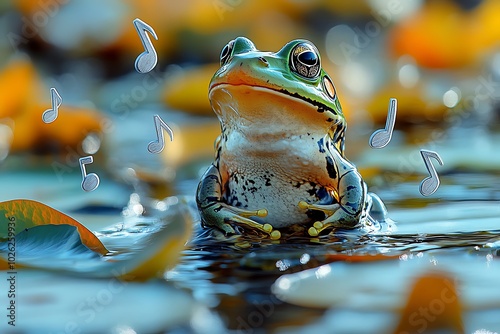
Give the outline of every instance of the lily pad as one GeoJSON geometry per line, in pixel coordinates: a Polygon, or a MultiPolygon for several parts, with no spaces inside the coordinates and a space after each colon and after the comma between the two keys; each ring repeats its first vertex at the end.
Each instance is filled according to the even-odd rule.
{"type": "Polygon", "coordinates": [[[0,270],[14,269],[24,263],[36,262],[39,266],[50,267],[59,267],[63,266],[70,267],[76,263],[90,259],[95,261],[100,258],[99,254],[91,250],[81,242],[80,236],[75,226],[67,225],[40,225],[25,230],[16,235],[15,239],[0,243],[0,252],[5,252],[10,260],[6,263],[2,261],[0,263],[0,270]]]}
{"type": "Polygon", "coordinates": [[[15,268],[23,268],[40,269],[84,277],[105,278],[116,278],[128,280],[145,280],[163,275],[166,270],[173,267],[177,262],[181,252],[190,237],[192,229],[192,223],[183,204],[171,205],[163,217],[158,217],[157,222],[158,228],[143,240],[145,246],[124,259],[116,260],[113,256],[101,257],[99,252],[92,251],[81,235],[81,231],[91,239],[90,235],[101,244],[98,238],[82,225],[66,216],[40,203],[30,201],[24,202],[20,200],[3,206],[6,219],[14,217],[17,224],[15,229],[20,231],[15,238],[8,236],[0,247],[0,269],[12,269],[13,261],[15,268]],[[41,212],[49,217],[61,219],[65,218],[70,224],[32,226],[33,222],[41,222],[41,212]],[[15,245],[15,262],[8,257],[13,241],[15,245]],[[31,222],[27,217],[34,217],[31,222]]]}
{"type": "Polygon", "coordinates": [[[51,224],[59,225],[61,224],[75,226],[79,233],[82,241],[87,247],[96,252],[103,255],[109,252],[95,235],[81,224],[70,217],[50,207],[38,202],[30,200],[24,200],[13,200],[0,203],[0,218],[4,222],[0,222],[0,240],[9,238],[25,230],[35,226],[51,224]]]}
{"type": "MultiPolygon", "coordinates": [[[[289,303],[309,307],[329,308],[319,322],[296,331],[287,330],[287,333],[306,333],[313,332],[319,328],[326,332],[387,333],[391,333],[404,315],[410,314],[415,321],[426,318],[420,312],[422,300],[431,304],[426,308],[434,310],[436,315],[430,314],[435,318],[455,304],[451,303],[453,295],[461,301],[461,310],[449,313],[455,317],[460,311],[464,324],[465,332],[469,333],[481,328],[498,331],[498,324],[484,315],[496,312],[500,307],[500,291],[496,289],[498,276],[500,272],[500,264],[491,257],[461,257],[461,265],[456,266],[456,256],[436,255],[418,253],[418,255],[402,255],[399,260],[382,261],[375,263],[353,263],[337,262],[301,272],[282,276],[273,285],[273,292],[280,299],[289,303]],[[415,292],[415,287],[422,286],[422,282],[434,281],[437,287],[428,286],[415,292]]],[[[447,324],[456,326],[457,319],[448,317],[447,324]]],[[[419,326],[412,329],[417,333],[419,326]]]]}
{"type": "MultiPolygon", "coordinates": [[[[122,281],[116,278],[102,279],[91,279],[74,277],[38,270],[22,270],[13,275],[16,285],[15,312],[15,327],[8,325],[7,321],[12,321],[8,317],[0,322],[0,332],[7,333],[162,333],[176,326],[188,325],[197,307],[191,296],[169,284],[158,280],[142,283],[122,281]]],[[[0,305],[9,305],[8,293],[1,293],[0,298],[0,305]]]]}

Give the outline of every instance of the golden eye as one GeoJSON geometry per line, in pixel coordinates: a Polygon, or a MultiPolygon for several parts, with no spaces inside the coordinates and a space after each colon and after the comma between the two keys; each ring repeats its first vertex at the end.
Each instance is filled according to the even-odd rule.
{"type": "Polygon", "coordinates": [[[304,77],[309,79],[313,79],[317,77],[320,73],[321,67],[319,54],[315,47],[309,43],[303,42],[296,45],[292,51],[290,57],[290,66],[291,70],[300,75],[304,77]]]}
{"type": "Polygon", "coordinates": [[[323,78],[323,86],[325,91],[329,97],[333,100],[336,98],[336,90],[334,85],[330,78],[326,75],[323,78]]]}
{"type": "Polygon", "coordinates": [[[224,48],[222,50],[220,56],[220,65],[222,66],[228,63],[232,56],[233,47],[235,42],[236,41],[232,40],[227,44],[226,44],[224,48]]]}

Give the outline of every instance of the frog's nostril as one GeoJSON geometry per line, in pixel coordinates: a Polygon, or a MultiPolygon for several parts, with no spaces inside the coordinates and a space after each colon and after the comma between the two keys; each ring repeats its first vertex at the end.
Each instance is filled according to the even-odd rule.
{"type": "Polygon", "coordinates": [[[263,57],[259,57],[259,60],[267,66],[268,66],[268,61],[263,57]]]}

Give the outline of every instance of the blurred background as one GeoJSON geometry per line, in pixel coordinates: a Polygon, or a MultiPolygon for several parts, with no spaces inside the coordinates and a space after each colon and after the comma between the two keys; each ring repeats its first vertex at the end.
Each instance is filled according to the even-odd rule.
{"type": "MultiPolygon", "coordinates": [[[[238,36],[248,37],[261,51],[277,51],[290,40],[304,38],[313,42],[321,52],[322,65],[334,81],[348,124],[345,155],[357,165],[372,191],[378,192],[397,221],[408,219],[407,208],[428,208],[440,202],[449,214],[457,208],[452,203],[472,200],[488,202],[500,200],[499,166],[500,68],[500,2],[495,0],[353,0],[349,1],[303,0],[220,0],[152,1],[44,0],[9,0],[0,3],[0,148],[0,200],[27,198],[39,200],[67,213],[111,212],[117,215],[131,200],[131,194],[160,199],[173,195],[193,196],[200,176],[213,158],[213,142],[220,131],[219,123],[212,111],[207,96],[208,83],[219,66],[219,55],[226,43],[238,36]],[[144,49],[132,21],[137,17],[154,28],[159,40],[151,39],[158,56],[158,63],[151,73],[136,73],[133,62],[144,49]],[[444,166],[436,165],[442,184],[434,196],[426,199],[418,193],[418,184],[428,174],[418,151],[423,148],[436,151],[444,161],[444,166]],[[384,126],[391,97],[399,99],[396,123],[392,142],[382,150],[369,148],[368,139],[373,131],[384,126]],[[174,130],[174,141],[166,139],[165,150],[159,155],[148,153],[147,144],[156,138],[153,117],[156,113],[174,130]],[[88,194],[80,188],[82,179],[78,158],[93,155],[94,163],[87,166],[87,172],[97,172],[101,180],[99,188],[88,194]],[[42,122],[41,114],[51,107],[50,87],[56,88],[62,99],[57,120],[49,124],[42,122]]],[[[186,265],[170,278],[182,281],[193,267],[186,265]]],[[[437,213],[424,210],[415,216],[426,220],[437,213]]],[[[232,304],[226,300],[223,309],[227,311],[232,304]]],[[[212,265],[210,261],[196,266],[205,267],[212,265]]]]}
{"type": "MultiPolygon", "coordinates": [[[[323,66],[334,79],[349,126],[347,145],[348,154],[354,161],[367,145],[356,145],[356,138],[365,139],[374,129],[385,123],[389,98],[396,97],[399,103],[394,142],[435,143],[442,141],[447,128],[482,123],[495,129],[498,116],[500,57],[498,50],[500,26],[496,19],[500,6],[496,1],[404,1],[358,0],[343,4],[326,1],[281,0],[272,2],[235,0],[187,1],[180,3],[169,1],[136,1],[21,0],[2,2],[2,38],[0,42],[1,145],[0,158],[22,153],[49,154],[54,172],[60,174],[74,169],[76,156],[98,153],[95,163],[104,166],[118,176],[134,167],[143,178],[172,180],[178,167],[211,156],[212,142],[219,130],[207,97],[207,86],[218,65],[220,51],[228,41],[238,36],[247,36],[262,51],[277,51],[290,40],[304,37],[316,44],[321,53],[323,66]],[[135,73],[134,60],[144,49],[132,22],[136,17],[152,26],[159,38],[152,43],[158,54],[158,64],[152,72],[145,74],[135,73]],[[160,166],[147,153],[143,159],[131,159],[144,153],[143,145],[156,136],[150,117],[158,112],[166,123],[177,129],[176,141],[167,144],[160,166]],[[50,124],[41,123],[41,113],[51,106],[49,87],[55,87],[63,99],[58,120],[50,124]]],[[[379,150],[374,156],[385,157],[379,150]]]]}
{"type": "MultiPolygon", "coordinates": [[[[366,141],[372,131],[385,123],[389,98],[397,97],[399,104],[394,142],[436,145],[452,134],[446,129],[468,126],[471,134],[478,124],[487,124],[488,129],[496,128],[498,113],[500,58],[498,51],[500,28],[496,15],[500,10],[497,1],[403,1],[357,0],[349,2],[282,0],[274,2],[234,0],[194,1],[138,1],[20,0],[2,2],[1,6],[0,81],[0,158],[4,167],[9,164],[8,155],[29,154],[51,156],[46,161],[59,176],[79,171],[77,157],[97,153],[93,163],[111,173],[109,179],[138,179],[165,184],[174,180],[178,167],[212,157],[212,142],[219,130],[207,97],[207,86],[218,65],[220,51],[228,41],[238,36],[247,36],[262,51],[276,51],[293,38],[306,38],[316,44],[321,53],[323,66],[334,79],[349,126],[347,145],[348,156],[368,169],[367,178],[380,159],[402,173],[404,162],[385,159],[387,155],[378,150],[361,159],[368,146],[355,141],[366,141]],[[158,55],[158,64],[152,72],[141,74],[134,71],[134,60],[144,49],[132,22],[137,17],[152,26],[159,38],[152,43],[158,55]],[[176,140],[168,143],[160,161],[143,149],[155,136],[151,118],[154,113],[160,114],[168,125],[175,128],[176,140]],[[41,113],[51,106],[50,87],[56,88],[63,100],[57,121],[50,124],[41,123],[41,113]]],[[[403,157],[412,166],[403,172],[422,172],[422,163],[411,157],[403,157]]],[[[156,189],[162,197],[167,193],[156,189]]]]}

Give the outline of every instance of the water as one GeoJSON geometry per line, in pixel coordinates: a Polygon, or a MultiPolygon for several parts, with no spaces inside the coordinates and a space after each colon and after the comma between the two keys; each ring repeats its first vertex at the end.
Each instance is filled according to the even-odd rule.
{"type": "MultiPolygon", "coordinates": [[[[245,332],[268,332],[289,327],[302,326],[320,321],[325,313],[325,308],[302,307],[283,302],[271,293],[271,286],[280,276],[318,267],[323,264],[338,260],[338,255],[370,255],[383,254],[403,261],[409,257],[448,256],[452,259],[445,261],[459,268],[465,258],[472,256],[482,259],[496,255],[500,228],[500,207],[497,174],[462,172],[443,174],[437,198],[411,197],[406,194],[418,188],[418,181],[401,184],[392,184],[378,190],[378,194],[385,199],[391,218],[398,222],[396,231],[392,233],[363,234],[358,232],[346,232],[332,236],[325,236],[318,238],[296,238],[280,242],[262,241],[247,237],[242,237],[229,241],[220,236],[218,239],[206,230],[197,229],[197,236],[189,245],[180,264],[168,274],[166,278],[192,290],[196,297],[215,308],[227,322],[228,328],[245,332]]],[[[365,274],[369,277],[383,275],[384,265],[370,267],[365,274]]],[[[351,329],[356,332],[356,321],[351,323],[351,329]]],[[[378,308],[374,307],[371,311],[376,314],[378,308]]]]}
{"type": "MultiPolygon", "coordinates": [[[[500,324],[490,314],[500,311],[500,302],[488,299],[496,289],[496,281],[500,271],[496,263],[500,245],[500,187],[496,165],[495,144],[476,154],[477,168],[464,157],[449,154],[444,148],[460,146],[457,142],[447,141],[441,149],[446,168],[438,169],[441,184],[434,196],[424,197],[418,192],[418,185],[425,176],[416,166],[414,172],[401,173],[396,166],[373,160],[373,154],[384,155],[383,160],[398,161],[399,157],[405,157],[418,148],[399,145],[385,151],[371,151],[367,149],[355,159],[362,173],[373,164],[382,168],[380,172],[367,174],[366,181],[387,205],[389,215],[397,224],[393,232],[385,230],[369,234],[358,231],[345,231],[317,238],[295,236],[277,242],[248,235],[226,238],[218,232],[201,228],[193,197],[198,180],[197,172],[204,169],[206,161],[189,167],[165,193],[187,199],[186,209],[195,215],[193,236],[176,267],[164,274],[168,285],[185,291],[198,304],[209,308],[221,327],[237,333],[287,332],[291,327],[298,332],[314,332],[319,325],[339,333],[348,328],[351,332],[386,333],[398,319],[398,308],[404,302],[412,281],[420,274],[420,270],[425,264],[450,272],[453,278],[462,281],[465,327],[470,332],[482,329],[499,332],[500,324]],[[332,262],[332,268],[340,272],[337,283],[324,286],[320,281],[309,281],[305,296],[299,291],[292,295],[296,300],[282,301],[290,296],[277,296],[271,289],[276,280],[284,275],[304,272],[332,262]],[[373,261],[368,256],[389,256],[387,261],[373,261]],[[325,305],[340,297],[342,302],[333,308],[325,305]],[[374,325],[367,330],[364,319],[372,319],[374,325]]],[[[94,230],[119,260],[144,247],[147,236],[158,229],[155,216],[123,218],[120,212],[127,204],[131,211],[152,195],[153,189],[150,183],[137,179],[126,184],[104,178],[93,201],[79,189],[79,171],[66,175],[63,182],[47,182],[54,174],[36,169],[3,171],[1,183],[15,192],[3,193],[4,201],[31,189],[33,198],[64,211],[94,230]]],[[[203,333],[210,321],[208,316],[197,320],[198,332],[203,333]]],[[[184,325],[175,329],[182,333],[195,325],[184,325]]],[[[498,136],[493,132],[488,142],[496,143],[498,136]]],[[[461,154],[469,152],[462,145],[461,154]]],[[[117,320],[110,315],[109,322],[117,320]]]]}

